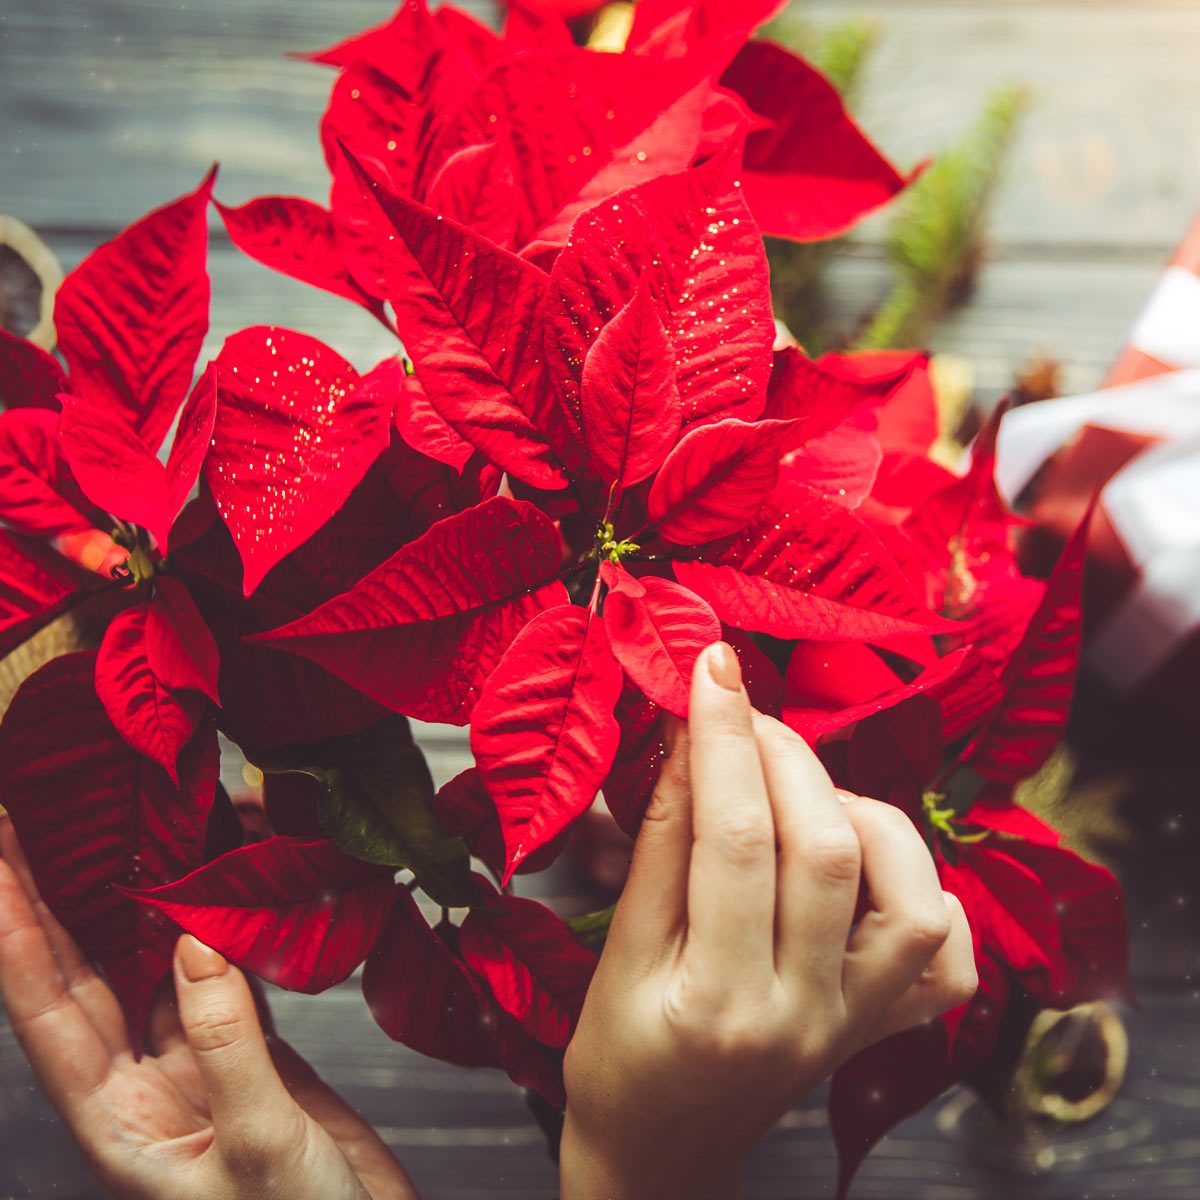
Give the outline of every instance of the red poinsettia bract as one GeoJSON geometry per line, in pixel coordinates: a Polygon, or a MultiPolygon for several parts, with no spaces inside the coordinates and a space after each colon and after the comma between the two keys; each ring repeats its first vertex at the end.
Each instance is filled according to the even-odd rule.
{"type": "Polygon", "coordinates": [[[472,744],[482,777],[497,806],[511,870],[588,807],[619,751],[620,730],[612,713],[625,676],[653,703],[684,715],[691,664],[724,622],[780,637],[883,638],[942,629],[864,520],[805,485],[801,465],[780,486],[780,462],[877,397],[867,386],[843,385],[803,366],[772,391],[772,332],[763,249],[729,162],[717,159],[707,166],[629,189],[581,215],[550,273],[523,261],[452,221],[384,189],[358,166],[374,216],[399,327],[427,397],[459,435],[509,472],[518,500],[497,499],[441,522],[342,596],[269,636],[271,643],[313,659],[391,708],[426,719],[472,723],[472,744]],[[590,593],[570,604],[572,583],[590,593]]]}
{"type": "Polygon", "coordinates": [[[839,784],[900,806],[925,834],[946,888],[961,898],[974,930],[981,991],[968,1007],[856,1056],[835,1077],[831,1111],[846,1186],[861,1156],[897,1120],[998,1054],[998,1031],[1029,1010],[1129,991],[1120,890],[1014,801],[1014,786],[1044,763],[1063,731],[1079,660],[1082,529],[1047,582],[1023,577],[1012,549],[1016,525],[994,489],[994,425],[982,434],[961,477],[930,460],[938,418],[924,354],[808,355],[776,349],[763,231],[802,240],[832,237],[905,185],[857,129],[826,79],[783,48],[747,37],[778,5],[641,0],[620,54],[580,48],[548,5],[519,3],[498,35],[454,9],[407,0],[390,21],[312,57],[338,71],[320,133],[332,177],[331,205],[274,196],[219,210],[233,242],[275,268],[361,304],[397,333],[404,351],[363,372],[310,334],[260,324],[232,335],[208,364],[197,363],[208,328],[207,220],[213,180],[135,223],[70,273],[57,300],[60,358],[0,334],[0,653],[69,611],[85,649],[55,658],[25,681],[0,725],[0,789],[45,900],[112,980],[137,1041],[180,928],[283,987],[318,992],[357,970],[374,1019],[396,1040],[464,1066],[494,1066],[561,1106],[561,1066],[597,957],[551,909],[513,894],[512,878],[546,866],[598,792],[634,835],[663,757],[659,715],[686,716],[690,673],[702,647],[722,637],[736,649],[751,700],[815,744],[839,784]],[[218,781],[218,731],[264,771],[265,841],[247,840],[218,781]],[[475,765],[437,790],[405,718],[469,726],[475,765]]]}
{"type": "Polygon", "coordinates": [[[688,168],[746,139],[746,187],[757,222],[769,234],[806,241],[834,237],[895,196],[908,183],[855,126],[833,87],[818,71],[779,45],[746,39],[780,4],[640,3],[623,54],[576,47],[559,14],[546,5],[515,5],[500,36],[448,4],[431,14],[423,0],[404,0],[390,21],[308,57],[339,71],[320,130],[333,181],[329,209],[296,197],[263,197],[221,212],[234,243],[266,265],[364,305],[385,323],[389,292],[358,187],[338,149],[342,145],[379,168],[391,188],[473,228],[497,244],[546,265],[558,254],[578,213],[623,188],[688,168]]]}

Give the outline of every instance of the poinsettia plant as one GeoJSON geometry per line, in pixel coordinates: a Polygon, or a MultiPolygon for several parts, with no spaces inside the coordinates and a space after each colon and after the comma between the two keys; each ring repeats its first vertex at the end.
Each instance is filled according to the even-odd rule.
{"type": "Polygon", "coordinates": [[[113,981],[137,1043],[180,928],[281,987],[319,993],[356,971],[376,1020],[397,1041],[464,1066],[497,1066],[553,1104],[562,1104],[561,1063],[597,954],[551,909],[516,894],[512,876],[546,867],[598,793],[633,836],[663,759],[659,714],[686,716],[689,674],[702,647],[722,637],[737,649],[753,701],[816,744],[839,784],[897,804],[913,819],[972,922],[983,988],[971,1005],[856,1057],[836,1076],[831,1107],[845,1181],[888,1126],[988,1060],[1013,1005],[1063,1005],[1129,990],[1120,892],[1110,874],[1076,857],[1012,796],[1054,749],[1069,707],[1079,648],[1082,530],[1049,582],[1022,577],[1013,556],[1014,523],[992,486],[993,435],[982,435],[961,477],[930,461],[938,421],[923,354],[808,356],[777,344],[761,231],[804,239],[836,234],[905,184],[847,117],[829,83],[782,48],[745,39],[776,5],[640,4],[623,54],[577,48],[553,11],[515,8],[501,36],[454,10],[408,0],[390,22],[313,57],[339,70],[321,132],[333,179],[330,208],[281,196],[218,209],[234,242],[267,264],[362,304],[396,331],[404,350],[364,374],[311,335],[269,326],[240,331],[197,373],[208,320],[207,219],[214,179],[124,231],[71,272],[57,299],[60,360],[5,334],[0,432],[0,650],[6,652],[70,610],[93,644],[45,663],[21,688],[0,724],[0,789],[46,901],[113,981]],[[218,782],[219,732],[263,770],[268,840],[247,841],[218,782]],[[436,791],[406,718],[468,726],[476,765],[436,791]]]}

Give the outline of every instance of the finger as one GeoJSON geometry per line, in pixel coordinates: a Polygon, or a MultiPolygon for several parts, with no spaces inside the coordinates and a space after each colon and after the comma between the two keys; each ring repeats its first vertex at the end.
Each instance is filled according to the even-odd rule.
{"type": "Polygon", "coordinates": [[[120,1004],[106,981],[102,979],[79,949],[75,941],[40,897],[31,869],[17,838],[11,819],[4,813],[0,818],[0,855],[12,868],[46,937],[66,987],[91,1021],[112,1056],[129,1048],[128,1029],[120,1004]]]}
{"type": "MultiPolygon", "coordinates": [[[[374,1178],[387,1179],[390,1190],[385,1194],[407,1200],[416,1200],[416,1193],[409,1179],[386,1144],[352,1107],[320,1079],[311,1066],[287,1043],[276,1037],[269,1040],[270,1053],[281,1078],[298,1105],[331,1136],[357,1175],[365,1181],[374,1178]]],[[[371,1194],[383,1200],[384,1191],[373,1189],[371,1194]]]]}
{"type": "Polygon", "coordinates": [[[688,934],[685,954],[696,955],[702,976],[715,981],[745,979],[749,973],[763,978],[774,973],[775,864],[776,835],[748,699],[734,651],[725,643],[716,643],[702,651],[693,673],[689,712],[690,764],[694,835],[688,893],[688,934]]]}
{"type": "Polygon", "coordinates": [[[112,1060],[103,1041],[63,981],[50,944],[11,865],[0,860],[0,996],[8,1012],[12,1029],[47,1095],[79,1141],[87,1142],[87,1123],[84,1118],[88,1097],[105,1081],[112,1060]]]}
{"type": "Polygon", "coordinates": [[[198,940],[186,934],[177,943],[174,964],[177,1001],[182,1028],[208,1092],[217,1150],[235,1176],[251,1173],[304,1142],[304,1119],[273,1066],[248,983],[240,971],[198,940]]]}
{"type": "Polygon", "coordinates": [[[949,937],[951,921],[931,854],[910,819],[895,806],[868,799],[856,799],[845,806],[845,812],[858,833],[863,855],[863,872],[874,906],[858,924],[848,944],[843,975],[843,991],[851,1021],[866,1029],[878,1023],[884,1013],[920,976],[949,937]]]}
{"type": "Polygon", "coordinates": [[[197,1129],[212,1125],[208,1089],[200,1073],[196,1058],[187,1042],[179,1016],[173,976],[168,976],[160,985],[156,993],[147,1024],[147,1048],[154,1057],[158,1071],[174,1086],[186,1111],[194,1115],[197,1129]]]}
{"type": "Polygon", "coordinates": [[[629,875],[614,915],[607,944],[615,949],[613,956],[641,968],[651,968],[677,949],[686,925],[688,873],[692,842],[691,796],[689,778],[689,741],[686,725],[676,717],[666,716],[664,730],[668,752],[636,840],[629,875]]]}
{"type": "Polygon", "coordinates": [[[858,895],[861,861],[860,841],[825,769],[805,741],[777,720],[755,713],[754,726],[779,841],[775,938],[777,974],[810,990],[815,985],[836,996],[841,996],[843,963],[858,895]]]}
{"type": "Polygon", "coordinates": [[[893,1004],[884,1015],[879,1025],[870,1031],[864,1046],[890,1035],[926,1022],[971,1000],[978,986],[972,934],[961,902],[952,893],[944,892],[943,898],[951,920],[950,933],[922,975],[893,1004]]]}

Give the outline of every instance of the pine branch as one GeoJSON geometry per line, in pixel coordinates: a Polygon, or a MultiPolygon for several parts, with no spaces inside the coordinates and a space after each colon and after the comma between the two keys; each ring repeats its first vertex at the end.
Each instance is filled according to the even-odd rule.
{"type": "Polygon", "coordinates": [[[819,31],[809,21],[785,12],[762,29],[761,36],[785,46],[806,59],[824,73],[839,91],[849,105],[856,97],[865,64],[878,39],[879,31],[875,22],[864,18],[853,18],[819,31]]]}
{"type": "Polygon", "coordinates": [[[963,140],[939,157],[901,199],[888,233],[887,252],[896,276],[893,289],[858,342],[859,349],[880,349],[923,344],[939,316],[969,295],[982,257],[987,208],[1027,99],[1019,88],[1005,88],[994,94],[976,123],[963,140]]]}
{"type": "Polygon", "coordinates": [[[839,91],[847,105],[852,105],[858,97],[865,65],[878,40],[879,28],[873,21],[862,18],[854,18],[832,26],[812,42],[805,53],[811,63],[825,74],[839,91]]]}
{"type": "MultiPolygon", "coordinates": [[[[842,239],[802,244],[768,237],[766,243],[772,281],[773,301],[776,313],[812,354],[821,351],[823,338],[821,318],[827,307],[820,277],[822,270],[842,239]]],[[[785,14],[766,27],[763,33],[805,57],[831,80],[849,107],[858,94],[866,63],[878,37],[878,27],[866,19],[849,19],[819,33],[806,21],[785,14]]]]}

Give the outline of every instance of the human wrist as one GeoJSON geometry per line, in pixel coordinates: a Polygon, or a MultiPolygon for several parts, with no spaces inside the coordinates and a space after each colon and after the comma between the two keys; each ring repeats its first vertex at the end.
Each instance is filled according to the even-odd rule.
{"type": "Polygon", "coordinates": [[[685,1196],[690,1200],[739,1200],[741,1164],[737,1157],[714,1162],[711,1152],[702,1153],[696,1145],[665,1145],[660,1141],[630,1146],[583,1129],[568,1109],[560,1149],[560,1200],[661,1200],[665,1197],[685,1196]]]}

